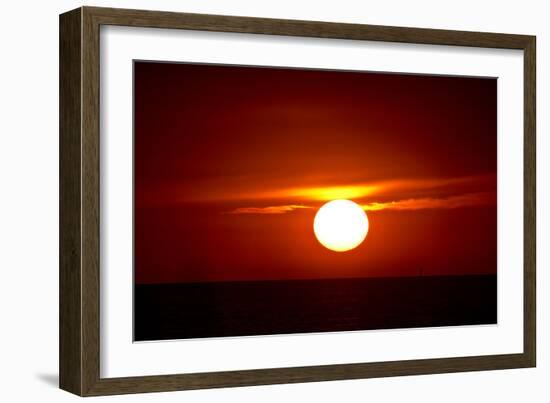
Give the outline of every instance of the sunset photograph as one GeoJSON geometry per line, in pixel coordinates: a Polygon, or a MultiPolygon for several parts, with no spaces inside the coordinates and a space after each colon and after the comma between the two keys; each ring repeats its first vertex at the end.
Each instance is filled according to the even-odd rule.
{"type": "Polygon", "coordinates": [[[497,324],[497,78],[272,67],[134,61],[134,208],[134,341],[165,340],[484,325],[497,324]]]}

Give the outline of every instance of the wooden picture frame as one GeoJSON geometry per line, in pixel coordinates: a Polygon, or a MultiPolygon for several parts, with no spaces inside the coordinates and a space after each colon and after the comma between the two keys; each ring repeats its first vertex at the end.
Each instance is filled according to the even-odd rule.
{"type": "Polygon", "coordinates": [[[82,7],[60,15],[60,303],[60,388],[78,395],[87,396],[287,383],[320,381],[532,367],[536,365],[536,316],[535,305],[536,229],[535,218],[536,204],[535,89],[535,36],[364,25],[241,17],[87,7],[82,7]],[[330,365],[118,378],[100,378],[99,251],[100,240],[99,105],[99,30],[101,25],[112,25],[327,38],[510,49],[521,49],[524,53],[524,260],[523,353],[496,355],[330,365]]]}

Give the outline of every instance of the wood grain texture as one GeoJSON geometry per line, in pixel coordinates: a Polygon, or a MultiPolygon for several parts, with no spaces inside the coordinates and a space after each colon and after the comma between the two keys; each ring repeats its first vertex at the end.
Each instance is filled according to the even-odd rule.
{"type": "Polygon", "coordinates": [[[82,8],[82,101],[84,106],[81,112],[82,120],[82,216],[82,263],[82,340],[83,346],[82,389],[87,395],[97,382],[100,371],[99,341],[100,337],[100,307],[99,302],[100,282],[100,240],[99,236],[100,216],[100,164],[99,155],[100,149],[99,116],[99,25],[91,18],[87,9],[82,8]]]}
{"type": "Polygon", "coordinates": [[[536,41],[535,37],[531,37],[524,49],[524,352],[525,358],[532,366],[536,366],[536,41]]]}
{"type": "Polygon", "coordinates": [[[59,267],[59,324],[60,328],[59,353],[59,380],[61,388],[76,394],[81,394],[82,349],[81,330],[82,317],[81,302],[81,218],[81,179],[80,175],[81,141],[81,112],[82,108],[80,88],[81,78],[81,47],[80,32],[81,10],[78,9],[60,16],[60,41],[59,45],[60,69],[60,104],[59,127],[60,202],[59,206],[60,212],[59,267]]]}
{"type": "Polygon", "coordinates": [[[96,21],[106,25],[117,25],[227,32],[296,36],[326,38],[379,41],[413,43],[455,45],[481,47],[523,49],[529,40],[529,36],[506,34],[415,28],[323,22],[246,17],[241,17],[154,11],[85,7],[96,21]]]}
{"type": "Polygon", "coordinates": [[[535,40],[534,36],[439,30],[240,17],[83,7],[60,16],[60,388],[82,396],[286,383],[307,382],[407,375],[531,367],[536,364],[535,279],[535,210],[536,204],[535,173],[535,40]],[[333,365],[120,378],[100,378],[99,239],[100,174],[99,169],[99,29],[101,25],[115,25],[329,38],[516,49],[524,49],[524,145],[525,168],[524,173],[524,353],[517,354],[333,365]]]}

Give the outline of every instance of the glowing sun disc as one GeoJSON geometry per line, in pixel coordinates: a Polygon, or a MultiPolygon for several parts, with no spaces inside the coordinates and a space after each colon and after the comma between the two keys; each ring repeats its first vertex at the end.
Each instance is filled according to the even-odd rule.
{"type": "Polygon", "coordinates": [[[339,252],[348,251],[357,247],[363,242],[368,232],[369,224],[367,216],[364,210],[357,204],[349,200],[345,200],[341,199],[328,202],[321,207],[316,214],[314,221],[314,232],[317,239],[322,245],[331,250],[339,252]]]}

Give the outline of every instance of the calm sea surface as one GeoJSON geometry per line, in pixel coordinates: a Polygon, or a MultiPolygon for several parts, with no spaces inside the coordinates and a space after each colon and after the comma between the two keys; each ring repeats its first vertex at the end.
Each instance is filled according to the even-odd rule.
{"type": "Polygon", "coordinates": [[[475,276],[459,276],[310,280],[229,282],[135,285],[134,298],[134,335],[136,341],[235,336],[404,328],[485,324],[495,324],[497,319],[497,287],[496,274],[475,276]]]}

